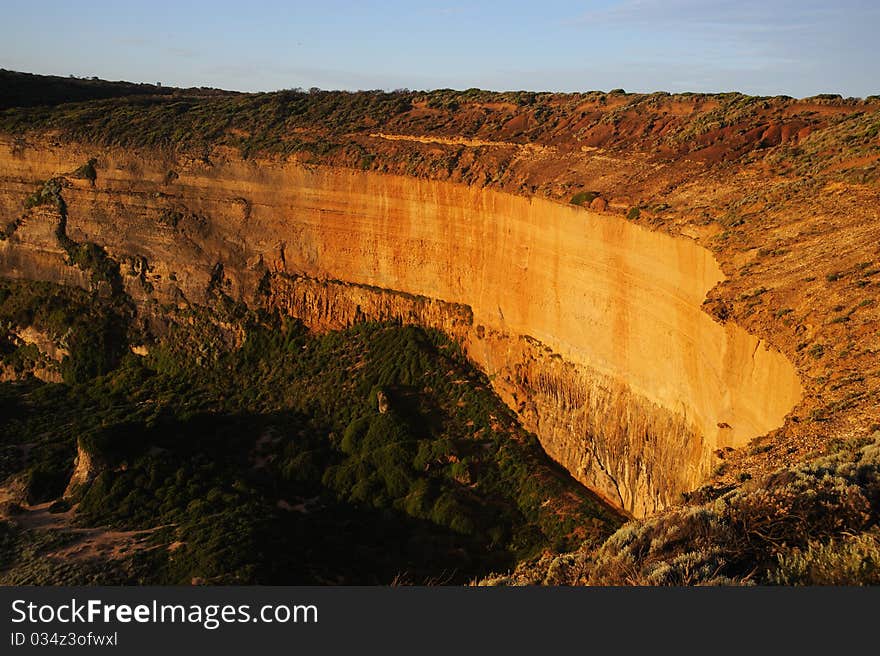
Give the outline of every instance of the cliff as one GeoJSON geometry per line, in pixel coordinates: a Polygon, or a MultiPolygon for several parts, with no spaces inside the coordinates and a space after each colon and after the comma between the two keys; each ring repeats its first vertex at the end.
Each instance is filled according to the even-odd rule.
{"type": "Polygon", "coordinates": [[[0,244],[0,275],[48,280],[87,287],[96,284],[82,269],[69,265],[63,240],[101,245],[120,266],[124,288],[143,309],[166,303],[199,304],[217,286],[236,299],[280,308],[319,330],[371,319],[411,322],[440,328],[457,338],[503,398],[538,435],[547,452],[583,482],[631,514],[646,515],[664,507],[706,479],[718,463],[716,452],[740,446],[781,426],[803,395],[798,373],[787,358],[730,320],[723,323],[703,310],[707,294],[726,278],[712,253],[692,239],[653,230],[616,215],[452,182],[273,159],[246,160],[222,148],[201,159],[157,151],[113,148],[38,140],[24,147],[12,136],[0,141],[0,213],[5,223],[17,222],[0,244]],[[65,212],[43,204],[25,210],[25,201],[46,179],[61,178],[65,212]],[[97,158],[93,180],[73,175],[91,158],[97,158]]]}

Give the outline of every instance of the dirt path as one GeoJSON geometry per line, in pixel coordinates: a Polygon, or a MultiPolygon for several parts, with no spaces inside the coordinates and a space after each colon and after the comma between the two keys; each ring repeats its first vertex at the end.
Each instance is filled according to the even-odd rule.
{"type": "Polygon", "coordinates": [[[495,147],[514,148],[532,152],[554,151],[556,148],[530,143],[523,144],[511,142],[495,141],[490,141],[460,137],[444,137],[425,135],[410,135],[375,133],[371,133],[369,137],[383,139],[391,141],[406,141],[430,144],[461,146],[476,148],[481,147],[495,147]]]}
{"type": "Polygon", "coordinates": [[[460,137],[447,138],[443,137],[412,135],[397,135],[381,133],[372,133],[368,136],[372,138],[379,138],[392,141],[412,141],[422,143],[434,143],[446,145],[461,145],[471,147],[512,147],[519,148],[525,145],[509,142],[504,142],[477,140],[460,137]]]}
{"type": "MultiPolygon", "coordinates": [[[[58,558],[70,560],[115,559],[123,558],[135,552],[155,548],[157,546],[149,544],[149,538],[154,532],[166,527],[160,526],[142,530],[124,531],[113,530],[107,527],[87,528],[73,526],[76,510],[75,506],[64,512],[50,512],[52,501],[40,504],[20,506],[20,512],[6,516],[0,515],[1,519],[9,519],[26,531],[60,531],[74,537],[73,541],[63,547],[45,555],[52,558],[58,558]]],[[[0,488],[0,499],[8,495],[5,489],[0,488]]]]}

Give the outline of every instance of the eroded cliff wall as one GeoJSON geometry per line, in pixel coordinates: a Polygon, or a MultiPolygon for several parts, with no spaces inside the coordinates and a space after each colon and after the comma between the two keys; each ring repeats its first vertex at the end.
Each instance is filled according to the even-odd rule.
{"type": "Polygon", "coordinates": [[[87,148],[42,146],[16,150],[11,142],[0,145],[0,210],[4,223],[23,217],[18,228],[0,243],[0,274],[87,284],[52,242],[57,220],[44,206],[24,211],[24,200],[44,180],[65,174],[66,232],[74,241],[99,243],[122,265],[126,288],[138,302],[200,302],[212,283],[248,302],[267,301],[321,329],[365,319],[396,319],[441,328],[457,337],[508,403],[540,437],[547,451],[579,479],[631,513],[643,516],[676,500],[679,494],[698,485],[715,464],[715,450],[738,445],[779,426],[802,393],[793,365],[733,323],[719,324],[701,309],[707,292],[724,278],[711,253],[691,241],[651,231],[616,216],[456,184],[333,168],[224,158],[222,153],[191,161],[120,151],[92,152],[87,148]],[[95,184],[69,175],[91,157],[98,158],[95,184]]]}

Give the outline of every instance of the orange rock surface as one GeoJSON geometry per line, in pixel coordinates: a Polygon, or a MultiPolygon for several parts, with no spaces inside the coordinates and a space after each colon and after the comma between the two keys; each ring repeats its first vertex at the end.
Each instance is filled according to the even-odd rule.
{"type": "MultiPolygon", "coordinates": [[[[737,447],[781,425],[803,393],[796,371],[786,358],[734,323],[721,324],[701,308],[707,293],[725,277],[711,253],[691,239],[656,232],[617,216],[465,185],[325,167],[231,161],[209,167],[177,167],[178,178],[170,188],[159,182],[167,164],[121,153],[104,155],[100,181],[95,187],[75,180],[64,192],[68,210],[67,232],[74,240],[98,242],[120,261],[144,259],[155,295],[198,302],[218,262],[232,293],[252,302],[258,281],[268,273],[272,282],[272,303],[320,328],[362,320],[398,318],[440,328],[457,336],[507,401],[537,433],[546,449],[577,477],[629,512],[644,515],[664,506],[709,476],[717,449],[737,447]],[[179,215],[175,226],[161,219],[171,211],[179,215]]],[[[0,245],[3,275],[72,280],[54,239],[52,212],[30,211],[16,235],[0,245]]],[[[0,161],[9,212],[36,183],[74,168],[82,155],[70,148],[38,150],[0,161]]],[[[133,297],[149,297],[130,279],[133,297]]]]}

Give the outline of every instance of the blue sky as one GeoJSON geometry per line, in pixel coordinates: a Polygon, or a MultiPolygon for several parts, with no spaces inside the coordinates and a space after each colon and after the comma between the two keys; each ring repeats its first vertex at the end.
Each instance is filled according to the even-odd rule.
{"type": "Polygon", "coordinates": [[[3,0],[0,28],[0,67],[31,72],[98,77],[184,86],[213,86],[247,91],[316,86],[327,89],[468,88],[580,91],[621,87],[629,91],[738,91],[765,95],[786,94],[800,97],[820,93],[860,96],[880,93],[880,0],[561,0],[461,2],[299,0],[258,0],[127,3],[123,0],[79,0],[75,2],[3,0]]]}

